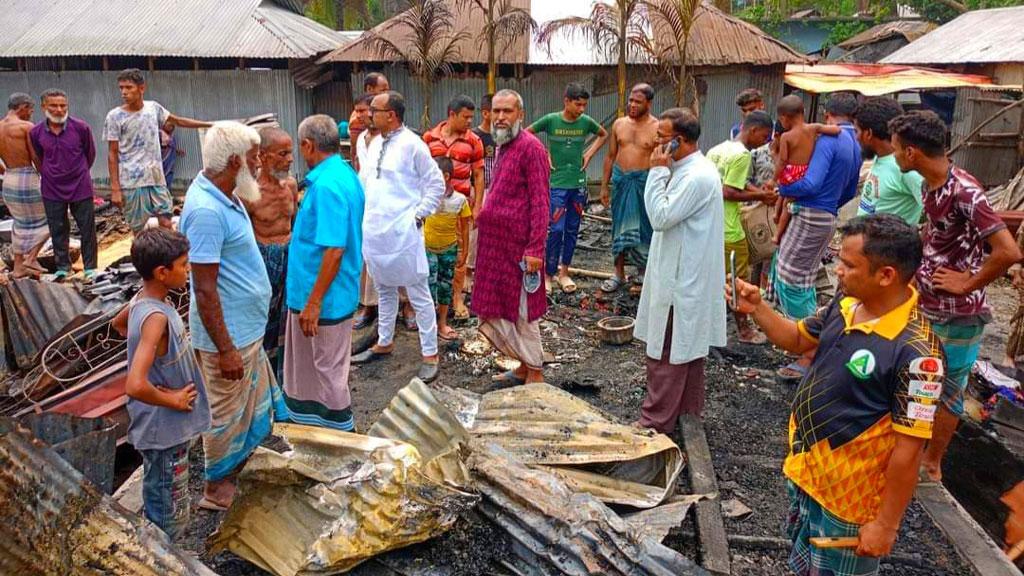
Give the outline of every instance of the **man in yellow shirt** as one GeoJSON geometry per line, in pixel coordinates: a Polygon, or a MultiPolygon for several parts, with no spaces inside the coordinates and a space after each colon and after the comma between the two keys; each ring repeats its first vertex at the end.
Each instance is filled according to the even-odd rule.
{"type": "Polygon", "coordinates": [[[941,342],[918,307],[918,292],[909,285],[922,258],[922,243],[916,229],[891,213],[856,217],[841,229],[843,239],[836,270],[842,293],[814,315],[796,323],[782,317],[761,300],[759,288],[737,279],[736,311],[750,314],[772,343],[796,354],[816,349],[815,355],[795,394],[789,426],[790,450],[783,467],[790,497],[789,530],[793,543],[788,565],[796,575],[829,574],[836,576],[869,576],[878,572],[879,558],[890,553],[906,508],[914,492],[925,442],[932,437],[933,424],[944,386],[945,360],[941,342]],[[809,539],[816,537],[858,537],[856,548],[817,548],[809,539]]]}

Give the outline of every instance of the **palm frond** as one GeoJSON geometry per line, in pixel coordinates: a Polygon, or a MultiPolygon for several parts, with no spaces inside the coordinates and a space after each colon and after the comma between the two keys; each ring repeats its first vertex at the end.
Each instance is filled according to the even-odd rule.
{"type": "Polygon", "coordinates": [[[491,22],[486,25],[479,37],[486,38],[489,31],[493,29],[497,50],[504,50],[519,38],[527,34],[531,35],[537,31],[538,25],[528,10],[510,6],[509,0],[500,0],[496,5],[496,10],[491,22]]]}

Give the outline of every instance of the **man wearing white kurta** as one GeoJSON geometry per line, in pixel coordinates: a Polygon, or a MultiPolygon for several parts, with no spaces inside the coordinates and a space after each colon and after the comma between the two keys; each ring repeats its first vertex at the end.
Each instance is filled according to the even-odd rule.
{"type": "Polygon", "coordinates": [[[423,220],[435,211],[445,190],[444,179],[426,144],[403,124],[405,108],[403,97],[394,91],[376,95],[371,103],[372,122],[380,131],[380,136],[373,139],[367,150],[365,166],[361,166],[364,178],[366,201],[363,223],[363,256],[379,295],[378,340],[374,346],[351,359],[353,364],[366,363],[386,356],[393,351],[395,326],[399,303],[398,289],[404,286],[415,311],[423,361],[417,377],[426,382],[434,381],[438,372],[436,317],[428,283],[429,271],[421,228],[423,220]]]}
{"type": "Polygon", "coordinates": [[[684,109],[674,108],[661,113],[658,129],[659,146],[653,151],[644,200],[654,231],[635,329],[636,337],[647,343],[647,394],[641,408],[640,425],[670,435],[681,413],[701,415],[704,402],[704,361],[710,346],[726,346],[725,301],[715,290],[725,276],[724,254],[720,247],[724,241],[724,209],[721,197],[721,182],[717,169],[698,149],[699,121],[684,109]]]}

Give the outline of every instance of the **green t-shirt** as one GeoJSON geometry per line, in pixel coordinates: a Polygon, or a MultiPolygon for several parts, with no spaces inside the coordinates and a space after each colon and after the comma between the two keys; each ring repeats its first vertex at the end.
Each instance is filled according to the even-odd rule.
{"type": "Polygon", "coordinates": [[[903,173],[896,162],[894,154],[876,158],[876,159],[862,187],[858,215],[878,213],[889,213],[899,216],[912,226],[917,226],[920,222],[923,206],[923,177],[915,171],[903,173]]]}
{"type": "MultiPolygon", "coordinates": [[[[711,148],[707,154],[707,158],[717,166],[723,184],[744,191],[752,168],[752,154],[740,141],[730,140],[711,148]]],[[[725,242],[732,243],[741,241],[745,239],[740,209],[740,202],[724,200],[724,230],[725,242]]]]}
{"type": "Polygon", "coordinates": [[[601,125],[584,113],[575,122],[567,122],[560,111],[543,116],[531,125],[530,129],[536,134],[547,133],[552,166],[550,178],[550,188],[577,189],[586,187],[586,175],[582,168],[583,155],[587,136],[601,132],[601,125]]]}

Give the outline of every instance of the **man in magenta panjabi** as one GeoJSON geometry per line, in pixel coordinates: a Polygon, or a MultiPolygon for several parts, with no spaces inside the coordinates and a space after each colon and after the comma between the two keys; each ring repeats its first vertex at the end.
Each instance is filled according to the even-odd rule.
{"type": "Polygon", "coordinates": [[[521,96],[513,90],[500,90],[492,99],[493,135],[498,148],[489,192],[477,216],[478,236],[477,261],[471,309],[481,320],[479,331],[502,353],[520,361],[520,367],[494,378],[506,384],[543,382],[543,354],[539,322],[546,310],[546,295],[542,287],[529,294],[524,286],[524,273],[537,274],[543,266],[549,214],[549,182],[550,164],[547,151],[538,138],[522,129],[523,105],[521,96]]]}

